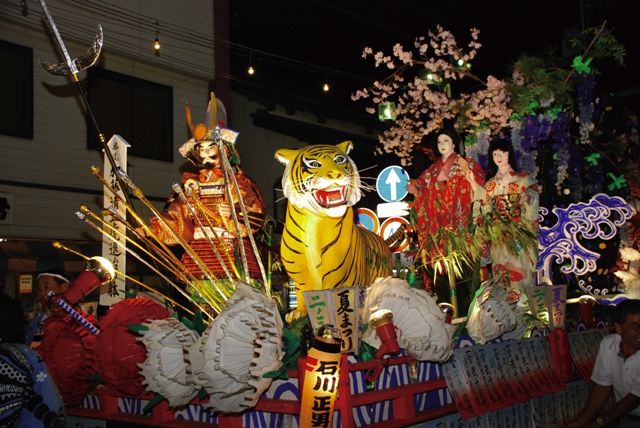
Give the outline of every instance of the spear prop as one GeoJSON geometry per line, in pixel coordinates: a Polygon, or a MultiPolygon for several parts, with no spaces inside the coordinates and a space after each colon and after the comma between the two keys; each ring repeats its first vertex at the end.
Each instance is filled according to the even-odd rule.
{"type": "MultiPolygon", "coordinates": [[[[91,67],[96,61],[101,51],[103,44],[103,34],[101,26],[99,24],[97,34],[92,45],[87,52],[87,53],[75,59],[71,59],[63,40],[51,15],[44,0],[39,0],[41,6],[45,14],[55,36],[59,46],[65,58],[65,63],[52,64],[41,60],[40,63],[49,73],[60,76],[67,76],[71,75],[77,87],[86,109],[97,131],[105,153],[113,170],[116,171],[120,169],[107,145],[104,135],[101,131],[77,75],[81,71],[91,67]]],[[[124,190],[126,187],[121,181],[120,177],[116,174],[117,179],[120,183],[120,188],[124,190]]],[[[127,192],[123,191],[128,203],[130,201],[127,192]]]]}
{"type": "MultiPolygon", "coordinates": [[[[98,136],[120,189],[121,189],[126,203],[135,215],[135,210],[133,206],[125,184],[122,178],[117,172],[121,170],[109,148],[104,135],[101,131],[90,105],[86,95],[77,75],[80,71],[84,70],[92,66],[100,55],[103,44],[103,33],[102,28],[99,24],[96,36],[92,45],[86,53],[77,58],[72,60],[68,52],[51,14],[44,0],[39,0],[41,6],[51,27],[60,48],[65,58],[65,62],[56,64],[43,61],[39,61],[43,68],[51,74],[59,76],[72,76],[87,112],[98,134],[98,136]]],[[[163,281],[164,285],[168,289],[167,283],[163,281]]],[[[153,262],[157,269],[156,261],[153,262]]]]}

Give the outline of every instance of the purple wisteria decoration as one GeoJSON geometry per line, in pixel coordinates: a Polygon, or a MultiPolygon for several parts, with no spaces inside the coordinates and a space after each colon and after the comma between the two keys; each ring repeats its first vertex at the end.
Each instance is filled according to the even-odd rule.
{"type": "Polygon", "coordinates": [[[552,127],[553,119],[551,115],[545,113],[539,116],[539,121],[538,140],[547,140],[552,127]]]}
{"type": "Polygon", "coordinates": [[[524,128],[520,131],[522,154],[522,171],[532,176],[536,175],[537,142],[539,133],[539,122],[537,116],[529,114],[527,114],[524,119],[524,128]]]}
{"type": "Polygon", "coordinates": [[[582,162],[585,168],[585,174],[589,178],[583,187],[587,195],[594,195],[603,191],[603,185],[605,178],[603,169],[602,162],[595,162],[594,164],[590,164],[584,165],[587,162],[582,162]]]}
{"type": "Polygon", "coordinates": [[[488,166],[488,156],[490,133],[490,129],[482,129],[477,131],[477,148],[478,154],[476,159],[482,168],[487,171],[488,166]]]}
{"type": "Polygon", "coordinates": [[[582,160],[580,147],[577,140],[574,144],[569,143],[569,152],[570,156],[568,165],[569,187],[574,196],[575,200],[581,200],[583,191],[582,186],[582,178],[581,174],[582,160]]]}
{"type": "Polygon", "coordinates": [[[589,143],[590,133],[594,127],[592,120],[594,110],[593,103],[593,91],[596,83],[594,75],[585,75],[581,74],[576,76],[578,83],[577,88],[578,92],[579,110],[580,114],[576,119],[580,124],[580,141],[584,144],[589,143]]]}
{"type": "MultiPolygon", "coordinates": [[[[544,277],[551,278],[551,269],[553,261],[561,265],[566,258],[570,262],[570,266],[563,266],[559,269],[564,273],[573,273],[577,275],[583,275],[596,269],[596,262],[600,255],[583,247],[578,240],[578,235],[586,239],[598,238],[608,240],[614,237],[617,232],[617,228],[621,226],[635,214],[635,209],[621,197],[597,194],[587,203],[572,204],[565,208],[554,208],[553,212],[559,220],[553,227],[540,227],[539,234],[539,258],[537,266],[538,274],[544,277]]],[[[549,212],[546,208],[540,207],[539,221],[542,225],[543,217],[549,212]]]]}
{"type": "Polygon", "coordinates": [[[561,112],[551,126],[551,131],[558,146],[556,153],[557,177],[555,185],[558,191],[562,191],[562,184],[568,175],[569,163],[570,156],[569,149],[569,121],[566,113],[561,112]]]}
{"type": "Polygon", "coordinates": [[[518,166],[518,170],[523,171],[522,158],[523,160],[521,143],[521,138],[520,131],[521,133],[522,122],[518,119],[513,119],[510,121],[511,135],[511,139],[512,145],[514,149],[516,160],[518,166]]]}

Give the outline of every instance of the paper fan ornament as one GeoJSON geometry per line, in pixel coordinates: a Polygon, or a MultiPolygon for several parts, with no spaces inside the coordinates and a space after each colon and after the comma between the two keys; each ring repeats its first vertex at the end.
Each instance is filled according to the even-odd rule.
{"type": "MultiPolygon", "coordinates": [[[[45,330],[42,342],[38,347],[37,351],[47,366],[52,377],[56,384],[65,404],[71,406],[80,404],[86,395],[86,388],[91,385],[91,381],[86,380],[87,376],[94,373],[86,366],[88,344],[97,338],[69,315],[64,314],[60,309],[45,319],[45,330]]],[[[97,322],[92,316],[80,312],[87,320],[93,324],[97,322]]]]}
{"type": "MultiPolygon", "coordinates": [[[[407,281],[395,278],[378,278],[367,291],[364,319],[367,323],[371,314],[384,308],[393,312],[393,323],[397,330],[399,346],[415,359],[421,361],[444,362],[452,356],[454,344],[453,335],[457,326],[445,323],[446,316],[437,304],[435,299],[424,290],[411,288],[407,281]]],[[[381,343],[374,329],[368,329],[363,335],[363,341],[378,349],[381,343]]]]}
{"type": "Polygon", "coordinates": [[[504,340],[521,339],[528,328],[524,317],[525,310],[509,300],[509,290],[504,284],[500,283],[500,277],[484,282],[470,309],[466,327],[469,334],[477,344],[487,343],[502,336],[504,340]]]}
{"type": "Polygon", "coordinates": [[[143,382],[147,391],[162,395],[168,402],[170,407],[179,407],[187,405],[196,395],[198,391],[195,385],[187,383],[186,363],[183,348],[193,345],[198,339],[198,335],[177,319],[173,318],[154,320],[143,324],[148,329],[139,331],[141,337],[137,339],[145,345],[147,352],[147,358],[143,363],[139,363],[140,373],[145,378],[143,382]]]}
{"type": "Polygon", "coordinates": [[[139,396],[144,390],[142,383],[143,378],[139,372],[138,363],[143,363],[147,358],[145,346],[137,340],[137,334],[129,329],[129,325],[141,324],[147,320],[168,318],[170,314],[167,309],[146,298],[132,298],[122,300],[114,304],[108,312],[99,320],[98,327],[101,331],[91,343],[88,363],[95,371],[101,375],[101,382],[112,387],[121,392],[128,395],[139,396]]]}
{"type": "Polygon", "coordinates": [[[203,405],[215,411],[226,412],[238,412],[254,407],[261,396],[271,383],[271,379],[262,377],[266,373],[278,370],[282,364],[282,333],[283,325],[275,303],[250,286],[240,283],[236,288],[235,294],[230,298],[225,309],[214,319],[197,342],[188,348],[186,357],[190,364],[190,371],[188,381],[205,388],[210,397],[210,403],[203,405]]]}

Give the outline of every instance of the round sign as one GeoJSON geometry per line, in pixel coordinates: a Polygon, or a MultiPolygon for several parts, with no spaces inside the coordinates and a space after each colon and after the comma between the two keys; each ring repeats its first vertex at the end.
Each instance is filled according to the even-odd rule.
{"type": "MultiPolygon", "coordinates": [[[[404,218],[400,217],[390,217],[384,221],[381,225],[379,235],[385,240],[398,230],[403,224],[408,226],[410,224],[409,221],[404,218]]],[[[396,241],[390,248],[392,252],[400,252],[407,248],[409,244],[409,240],[405,237],[404,239],[396,241]]]]}
{"type": "Polygon", "coordinates": [[[356,211],[356,224],[372,232],[377,234],[380,228],[380,222],[375,212],[367,208],[357,208],[356,211]]]}
{"type": "Polygon", "coordinates": [[[408,194],[406,187],[409,182],[409,175],[404,169],[398,166],[389,166],[382,171],[378,176],[376,180],[376,190],[379,196],[386,202],[396,202],[401,200],[408,194]]]}

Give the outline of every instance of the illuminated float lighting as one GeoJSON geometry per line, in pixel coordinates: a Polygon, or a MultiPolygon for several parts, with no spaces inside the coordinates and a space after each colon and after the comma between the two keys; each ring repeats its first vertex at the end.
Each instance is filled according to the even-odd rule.
{"type": "Polygon", "coordinates": [[[395,121],[396,104],[393,102],[384,103],[378,104],[378,117],[380,121],[386,121],[388,120],[395,121]]]}
{"type": "Polygon", "coordinates": [[[324,325],[319,328],[313,342],[313,346],[309,350],[306,360],[300,410],[300,428],[321,427],[331,427],[335,401],[337,396],[340,376],[341,360],[341,349],[342,341],[339,330],[331,325],[324,325]]]}
{"type": "Polygon", "coordinates": [[[102,285],[106,285],[112,282],[115,278],[115,271],[112,264],[106,259],[102,257],[91,257],[87,262],[85,271],[81,273],[62,296],[71,304],[73,304],[88,294],[96,288],[102,285]]]}

